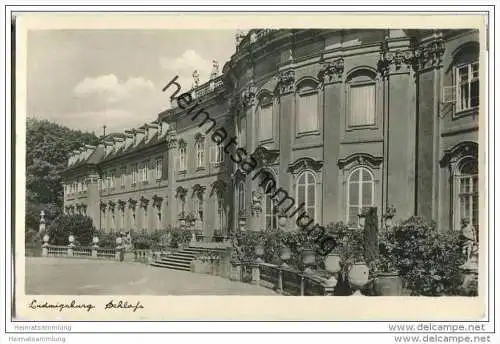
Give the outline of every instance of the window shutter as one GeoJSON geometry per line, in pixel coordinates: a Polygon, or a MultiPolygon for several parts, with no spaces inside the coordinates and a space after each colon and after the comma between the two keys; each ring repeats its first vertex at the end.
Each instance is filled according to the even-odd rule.
{"type": "Polygon", "coordinates": [[[456,97],[455,86],[444,86],[442,89],[442,102],[446,104],[449,103],[453,103],[456,101],[456,97]]]}

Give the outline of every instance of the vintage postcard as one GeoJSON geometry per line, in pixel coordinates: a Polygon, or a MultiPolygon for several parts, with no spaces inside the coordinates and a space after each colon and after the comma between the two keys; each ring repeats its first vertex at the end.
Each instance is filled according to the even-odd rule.
{"type": "Polygon", "coordinates": [[[338,13],[232,13],[86,13],[20,13],[15,19],[16,180],[15,257],[15,320],[388,320],[480,320],[487,314],[488,254],[487,143],[487,18],[484,14],[338,13]]]}

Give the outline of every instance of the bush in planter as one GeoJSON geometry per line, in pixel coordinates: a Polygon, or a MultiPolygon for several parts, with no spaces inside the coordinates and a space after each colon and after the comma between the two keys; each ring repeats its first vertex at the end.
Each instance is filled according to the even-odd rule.
{"type": "Polygon", "coordinates": [[[454,232],[438,233],[433,224],[417,217],[413,217],[394,227],[394,243],[393,252],[399,274],[403,279],[406,287],[411,290],[412,295],[436,296],[443,295],[460,295],[463,278],[462,272],[459,267],[466,261],[460,243],[459,233],[454,232]]]}
{"type": "Polygon", "coordinates": [[[75,238],[75,244],[82,246],[90,246],[92,243],[92,239],[96,231],[91,218],[83,215],[60,215],[52,222],[48,228],[48,233],[50,237],[49,243],[55,245],[68,245],[68,238],[70,234],[73,234],[75,238]]]}

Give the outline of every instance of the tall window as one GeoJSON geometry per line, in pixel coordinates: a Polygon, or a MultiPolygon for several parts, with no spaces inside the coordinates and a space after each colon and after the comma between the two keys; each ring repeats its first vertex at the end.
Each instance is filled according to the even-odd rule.
{"type": "Polygon", "coordinates": [[[210,147],[212,148],[211,149],[211,159],[213,164],[219,164],[223,162],[225,153],[224,150],[224,146],[221,144],[210,147]]]}
{"type": "Polygon", "coordinates": [[[200,137],[196,142],[195,146],[196,154],[196,162],[197,160],[196,167],[199,168],[204,167],[205,163],[205,142],[204,138],[200,137]]]}
{"type": "Polygon", "coordinates": [[[349,177],[348,182],[348,200],[347,225],[357,225],[358,221],[358,214],[362,213],[366,209],[374,205],[374,186],[373,175],[368,169],[361,167],[353,171],[349,177]]]}
{"type": "Polygon", "coordinates": [[[146,182],[148,179],[148,161],[145,161],[141,166],[141,181],[146,182]]]}
{"type": "MultiPolygon", "coordinates": [[[[108,179],[106,171],[103,175],[102,182],[102,189],[103,191],[106,190],[107,186],[108,179]]],[[[75,190],[76,192],[76,187],[75,190]]]]}
{"type": "Polygon", "coordinates": [[[162,178],[162,171],[163,163],[163,159],[159,158],[160,159],[156,159],[155,164],[155,176],[156,180],[158,180],[162,178]]]}
{"type": "Polygon", "coordinates": [[[348,122],[349,126],[358,126],[375,125],[375,83],[369,84],[354,84],[349,86],[349,120],[348,122]]]}
{"type": "Polygon", "coordinates": [[[203,196],[200,194],[197,195],[196,194],[193,200],[193,209],[197,216],[200,221],[203,221],[203,196]]]}
{"type": "Polygon", "coordinates": [[[305,171],[298,177],[297,182],[297,194],[296,198],[298,203],[296,204],[299,206],[304,203],[303,209],[307,212],[310,218],[316,220],[316,183],[315,178],[313,173],[309,171],[305,171]]]}
{"type": "Polygon", "coordinates": [[[109,181],[109,185],[110,189],[113,189],[115,185],[114,186],[115,182],[114,183],[115,176],[115,172],[113,169],[110,173],[110,175],[108,177],[109,181]]]}
{"type": "Polygon", "coordinates": [[[120,179],[121,187],[125,187],[126,179],[126,168],[124,165],[121,169],[120,179]]]}
{"type": "Polygon", "coordinates": [[[133,164],[132,167],[132,172],[131,170],[132,178],[132,184],[136,184],[137,180],[137,172],[138,168],[137,164],[133,164]]]}
{"type": "Polygon", "coordinates": [[[242,211],[243,210],[245,209],[245,186],[243,181],[241,181],[238,185],[238,210],[242,211]]]}
{"type": "Polygon", "coordinates": [[[479,64],[477,61],[472,63],[462,65],[455,67],[455,90],[457,97],[456,110],[461,111],[468,110],[477,107],[479,104],[479,64]]]}
{"type": "Polygon", "coordinates": [[[225,222],[225,218],[224,203],[222,195],[217,195],[216,206],[217,229],[222,231],[224,228],[225,222]]]}
{"type": "Polygon", "coordinates": [[[275,185],[272,181],[268,182],[264,189],[265,193],[265,207],[266,225],[266,229],[276,229],[277,227],[277,215],[278,215],[275,210],[275,207],[274,202],[271,196],[267,191],[274,187],[275,185]]]}
{"type": "Polygon", "coordinates": [[[318,114],[318,97],[316,91],[307,90],[299,92],[297,103],[297,133],[304,133],[317,131],[319,129],[318,114]]]}
{"type": "Polygon", "coordinates": [[[186,160],[186,146],[185,144],[181,144],[179,148],[179,171],[186,171],[187,167],[186,160]]]}
{"type": "Polygon", "coordinates": [[[273,138],[273,110],[272,103],[267,103],[269,104],[262,105],[259,110],[259,137],[260,141],[268,140],[273,138]]]}
{"type": "Polygon", "coordinates": [[[241,148],[246,146],[246,125],[247,119],[246,121],[246,116],[242,115],[238,115],[238,129],[237,136],[238,144],[241,148]]]}
{"type": "Polygon", "coordinates": [[[478,171],[477,160],[470,158],[465,158],[458,167],[457,184],[458,193],[457,194],[457,203],[458,219],[461,220],[465,219],[469,220],[471,224],[478,228],[478,171]]]}

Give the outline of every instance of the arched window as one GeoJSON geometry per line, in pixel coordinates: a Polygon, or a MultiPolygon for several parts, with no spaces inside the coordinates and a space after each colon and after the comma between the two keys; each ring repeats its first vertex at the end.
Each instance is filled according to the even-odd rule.
{"type": "Polygon", "coordinates": [[[316,182],[314,174],[310,171],[305,171],[301,174],[300,174],[297,180],[297,193],[296,197],[297,201],[297,207],[304,203],[303,209],[307,212],[310,218],[316,220],[316,182]]]}
{"type": "Polygon", "coordinates": [[[457,185],[456,202],[457,206],[458,218],[460,221],[467,219],[477,230],[478,226],[478,169],[477,160],[470,157],[462,159],[457,165],[457,172],[456,177],[457,185]]]}
{"type": "Polygon", "coordinates": [[[273,137],[273,107],[272,98],[269,96],[263,96],[259,103],[258,110],[259,132],[258,130],[259,140],[262,141],[271,140],[273,137]]]}
{"type": "Polygon", "coordinates": [[[220,230],[221,232],[224,228],[225,224],[225,217],[224,202],[223,198],[221,194],[218,194],[216,200],[216,214],[217,224],[216,229],[220,230]]]}
{"type": "Polygon", "coordinates": [[[297,89],[296,114],[296,130],[297,134],[315,132],[319,130],[318,103],[318,99],[317,84],[311,80],[306,80],[301,82],[297,89]]]}
{"type": "Polygon", "coordinates": [[[240,211],[244,210],[246,206],[245,201],[245,186],[243,181],[240,181],[238,185],[238,210],[240,211]]]}
{"type": "Polygon", "coordinates": [[[362,213],[364,210],[372,206],[374,202],[374,179],[372,173],[367,168],[361,167],[354,170],[350,175],[348,179],[348,188],[347,196],[348,198],[347,225],[356,225],[358,222],[358,214],[362,213]]]}
{"type": "Polygon", "coordinates": [[[264,188],[265,196],[265,209],[266,225],[266,229],[277,229],[277,215],[278,215],[275,210],[275,205],[273,200],[271,196],[272,195],[269,191],[276,187],[274,181],[269,181],[264,188]]]}
{"type": "Polygon", "coordinates": [[[473,109],[479,106],[479,54],[479,48],[477,44],[469,43],[463,46],[457,53],[456,51],[453,61],[453,69],[454,91],[456,99],[456,112],[459,112],[473,109]]]}
{"type": "Polygon", "coordinates": [[[204,167],[205,163],[205,141],[203,137],[199,137],[196,142],[195,146],[196,154],[196,167],[199,168],[204,167]]]}
{"type": "Polygon", "coordinates": [[[376,74],[368,69],[361,69],[363,70],[358,70],[349,75],[347,82],[347,119],[348,127],[354,127],[371,126],[375,125],[376,111],[376,74]]]}
{"type": "Polygon", "coordinates": [[[187,167],[186,158],[186,144],[183,142],[181,142],[179,146],[179,171],[186,171],[187,167]]]}
{"type": "Polygon", "coordinates": [[[203,196],[201,193],[197,193],[199,194],[194,195],[193,202],[193,209],[197,217],[200,221],[203,221],[203,196]]]}

